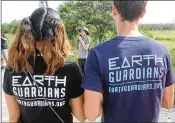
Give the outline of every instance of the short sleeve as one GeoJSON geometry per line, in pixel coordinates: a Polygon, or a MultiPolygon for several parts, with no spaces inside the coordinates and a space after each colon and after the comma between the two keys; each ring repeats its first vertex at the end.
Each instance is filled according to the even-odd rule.
{"type": "Polygon", "coordinates": [[[81,87],[88,90],[99,92],[103,93],[103,84],[102,79],[100,73],[98,62],[94,49],[91,49],[88,56],[85,67],[85,72],[83,78],[82,84],[81,87]]]}
{"type": "Polygon", "coordinates": [[[82,87],[81,89],[82,78],[82,74],[80,69],[77,63],[73,63],[72,76],[71,82],[71,86],[70,97],[72,98],[76,98],[80,96],[84,93],[84,89],[82,87]]]}
{"type": "Polygon", "coordinates": [[[9,70],[7,69],[6,69],[4,74],[3,85],[3,90],[6,94],[10,95],[14,95],[12,91],[12,90],[11,86],[12,88],[11,81],[11,75],[9,70]]]}
{"type": "Polygon", "coordinates": [[[85,44],[90,44],[90,38],[88,37],[87,39],[86,37],[85,44]]]}
{"type": "Polygon", "coordinates": [[[171,85],[175,82],[175,76],[173,72],[173,68],[171,56],[170,56],[168,52],[167,58],[168,56],[167,60],[168,72],[167,70],[166,78],[165,87],[167,87],[171,85]]]}

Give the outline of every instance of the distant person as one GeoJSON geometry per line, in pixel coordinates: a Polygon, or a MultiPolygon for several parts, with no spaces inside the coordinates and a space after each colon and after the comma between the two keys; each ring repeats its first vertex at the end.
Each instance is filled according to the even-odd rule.
{"type": "Polygon", "coordinates": [[[145,14],[147,1],[118,1],[113,2],[112,9],[115,23],[117,28],[117,32],[118,36],[103,43],[96,46],[90,50],[86,63],[85,73],[83,79],[82,87],[85,89],[84,98],[84,105],[85,115],[88,120],[93,121],[102,113],[102,122],[107,123],[112,123],[135,122],[139,123],[146,122],[158,122],[160,110],[161,106],[168,109],[172,108],[173,104],[174,94],[174,88],[175,76],[174,78],[172,63],[171,58],[167,49],[164,45],[150,38],[143,35],[139,32],[138,27],[140,20],[145,14]]]}
{"type": "Polygon", "coordinates": [[[8,50],[7,39],[4,34],[2,34],[1,39],[1,69],[4,69],[6,65],[6,63],[8,56],[8,50]]]}
{"type": "Polygon", "coordinates": [[[79,30],[80,34],[78,40],[79,40],[79,44],[77,45],[79,45],[78,52],[78,63],[81,69],[82,73],[84,73],[84,69],[86,61],[86,60],[88,53],[90,42],[89,31],[87,27],[83,27],[79,30]]]}
{"type": "Polygon", "coordinates": [[[39,8],[34,11],[31,16],[23,19],[20,26],[19,31],[15,40],[9,50],[8,66],[5,72],[4,78],[3,89],[5,93],[5,96],[9,113],[9,122],[32,123],[73,123],[73,115],[82,122],[85,120],[83,109],[83,94],[84,90],[79,86],[81,86],[82,76],[81,71],[78,64],[65,62],[68,54],[69,44],[66,32],[65,27],[56,11],[50,8],[39,8]]]}

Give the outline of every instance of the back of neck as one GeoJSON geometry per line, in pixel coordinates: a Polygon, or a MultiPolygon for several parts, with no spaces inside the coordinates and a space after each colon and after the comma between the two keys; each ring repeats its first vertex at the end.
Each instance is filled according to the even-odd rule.
{"type": "Polygon", "coordinates": [[[139,32],[138,28],[138,24],[135,22],[123,21],[125,22],[121,22],[118,24],[117,31],[118,36],[129,37],[135,37],[144,36],[139,32]]]}

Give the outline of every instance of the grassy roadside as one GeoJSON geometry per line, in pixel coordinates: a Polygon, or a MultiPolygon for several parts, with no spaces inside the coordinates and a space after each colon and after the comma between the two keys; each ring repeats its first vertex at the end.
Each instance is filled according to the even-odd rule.
{"type": "MultiPolygon", "coordinates": [[[[175,73],[175,31],[151,31],[151,32],[155,37],[158,36],[160,37],[161,36],[165,38],[165,36],[169,37],[173,39],[174,37],[174,40],[158,40],[162,43],[165,44],[170,52],[172,58],[174,70],[175,73]]],[[[78,55],[77,54],[77,50],[74,48],[72,48],[71,52],[75,55],[73,56],[68,56],[67,61],[73,61],[77,62],[78,55]]],[[[15,36],[11,34],[6,34],[6,35],[8,39],[8,46],[10,47],[13,42],[15,38],[15,36]]]]}
{"type": "MultiPolygon", "coordinates": [[[[160,38],[161,39],[160,35],[161,37],[162,35],[163,39],[162,37],[163,40],[159,40],[160,42],[166,45],[169,51],[172,58],[173,68],[174,66],[174,72],[175,74],[175,30],[174,32],[172,31],[169,32],[169,33],[165,31],[165,32],[167,33],[163,33],[164,31],[160,32],[161,31],[154,31],[150,32],[152,33],[156,36],[158,37],[159,36],[160,38]],[[174,40],[165,40],[166,39],[165,35],[167,35],[167,38],[170,34],[171,39],[173,39],[174,37],[174,40]],[[174,36],[171,36],[172,35],[174,36]]],[[[67,61],[74,62],[72,61],[77,62],[78,58],[77,60],[78,56],[77,51],[75,48],[72,48],[71,53],[75,54],[72,56],[70,56],[72,55],[68,56],[67,61]]],[[[15,36],[11,34],[8,34],[6,35],[8,39],[8,46],[10,47],[14,40],[15,36]]]]}

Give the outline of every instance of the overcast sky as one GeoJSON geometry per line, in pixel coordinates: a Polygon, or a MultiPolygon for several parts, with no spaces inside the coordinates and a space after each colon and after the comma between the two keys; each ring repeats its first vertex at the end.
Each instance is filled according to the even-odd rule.
{"type": "MultiPolygon", "coordinates": [[[[175,22],[175,1],[149,1],[147,7],[147,11],[145,16],[141,22],[142,23],[170,23],[175,22]]],[[[37,1],[2,1],[2,23],[8,23],[12,21],[13,20],[19,20],[30,15],[33,11],[39,7],[39,2],[37,1]]],[[[49,7],[50,7],[56,10],[56,9],[59,5],[60,4],[64,2],[62,1],[48,1],[49,7]]]]}

